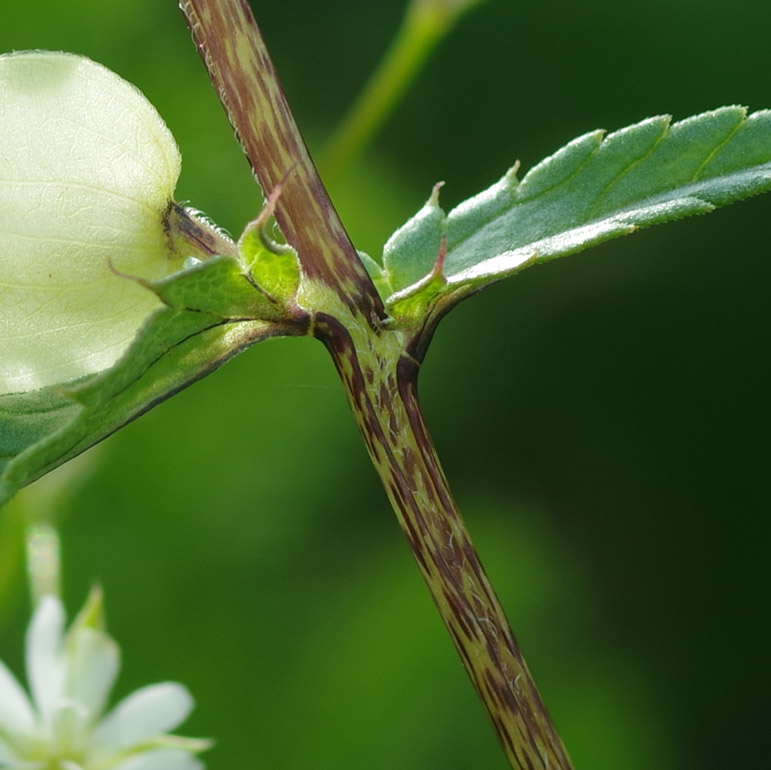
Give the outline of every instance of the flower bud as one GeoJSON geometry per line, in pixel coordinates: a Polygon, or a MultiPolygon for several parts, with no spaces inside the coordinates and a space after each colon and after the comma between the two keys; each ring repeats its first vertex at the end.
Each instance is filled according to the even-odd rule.
{"type": "Polygon", "coordinates": [[[179,269],[187,253],[181,252],[169,232],[168,217],[173,208],[172,196],[180,171],[180,155],[174,139],[154,108],[137,89],[98,63],[73,54],[35,51],[0,55],[0,394],[27,391],[71,380],[110,367],[124,351],[145,319],[161,303],[153,294],[127,275],[154,280],[179,269]]]}

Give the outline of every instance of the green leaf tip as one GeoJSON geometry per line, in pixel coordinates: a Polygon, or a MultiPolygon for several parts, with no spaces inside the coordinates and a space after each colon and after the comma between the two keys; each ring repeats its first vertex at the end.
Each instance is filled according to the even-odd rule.
{"type": "Polygon", "coordinates": [[[105,631],[106,625],[105,621],[104,602],[104,595],[101,586],[97,584],[91,588],[85,604],[80,611],[74,620],[68,632],[68,638],[70,639],[82,629],[88,628],[100,631],[105,631]]]}
{"type": "Polygon", "coordinates": [[[294,165],[282,181],[277,184],[269,194],[261,211],[257,218],[247,225],[237,245],[240,257],[247,269],[255,287],[272,303],[278,308],[291,309],[295,307],[301,278],[300,263],[296,250],[284,241],[280,242],[275,241],[269,232],[269,225],[273,221],[273,229],[278,231],[278,227],[273,220],[273,215],[287,179],[294,169],[294,165]]]}
{"type": "Polygon", "coordinates": [[[599,130],[578,137],[537,165],[518,182],[516,166],[494,185],[457,206],[445,216],[433,198],[386,243],[381,282],[391,293],[385,300],[390,309],[430,274],[440,233],[448,240],[443,272],[447,282],[443,291],[460,297],[510,275],[531,264],[578,252],[588,247],[639,228],[702,213],[771,189],[771,111],[764,110],[748,115],[745,107],[727,106],[672,123],[670,116],[657,116],[608,134],[599,130]]]}
{"type": "Polygon", "coordinates": [[[439,254],[445,231],[446,214],[439,205],[439,191],[444,183],[440,182],[435,185],[427,202],[413,217],[393,234],[385,244],[383,254],[383,266],[388,278],[389,284],[394,292],[418,282],[431,272],[439,254]]]}
{"type": "Polygon", "coordinates": [[[297,254],[291,247],[270,241],[264,230],[263,224],[258,221],[247,227],[240,239],[238,245],[240,255],[254,284],[274,303],[284,305],[293,303],[298,291],[300,282],[300,266],[297,254]]]}
{"type": "Polygon", "coordinates": [[[393,292],[387,273],[382,266],[365,252],[359,251],[358,256],[367,271],[381,298],[385,299],[390,296],[393,292]]]}

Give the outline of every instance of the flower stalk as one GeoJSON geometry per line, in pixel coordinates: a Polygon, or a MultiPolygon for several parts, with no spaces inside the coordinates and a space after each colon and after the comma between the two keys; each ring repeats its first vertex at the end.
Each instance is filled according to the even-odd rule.
{"type": "Polygon", "coordinates": [[[305,147],[256,24],[245,0],[184,0],[180,3],[207,69],[260,184],[268,194],[281,184],[281,195],[276,198],[275,217],[287,241],[297,250],[302,276],[297,302],[312,314],[311,332],[326,345],[335,363],[361,434],[436,604],[464,664],[488,712],[511,766],[518,770],[571,770],[570,762],[536,688],[503,611],[486,576],[449,489],[422,416],[417,396],[417,377],[425,341],[422,330],[412,333],[389,326],[381,299],[348,238],[305,147]]]}

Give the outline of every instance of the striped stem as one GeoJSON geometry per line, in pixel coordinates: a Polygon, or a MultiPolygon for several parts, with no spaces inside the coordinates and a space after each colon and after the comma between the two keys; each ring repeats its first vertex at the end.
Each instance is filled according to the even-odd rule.
{"type": "Polygon", "coordinates": [[[405,351],[404,341],[398,332],[365,335],[330,316],[316,314],[314,332],[325,342],[334,360],[362,436],[435,603],[465,667],[485,707],[511,766],[517,770],[571,770],[572,766],[510,628],[503,609],[487,577],[451,493],[426,426],[417,397],[418,362],[405,351]]]}
{"type": "Polygon", "coordinates": [[[407,350],[425,350],[421,341],[406,331],[388,328],[382,302],[349,240],[304,145],[246,0],[182,0],[181,6],[204,61],[259,182],[268,193],[281,184],[281,194],[276,200],[276,218],[286,239],[297,250],[303,276],[298,302],[312,317],[312,333],[326,345],[334,361],[366,445],[435,602],[465,666],[489,714],[511,766],[517,770],[571,770],[571,766],[456,507],[421,414],[416,387],[419,363],[407,350]]]}
{"type": "Polygon", "coordinates": [[[385,315],[381,301],[327,194],[297,126],[265,44],[246,0],[181,0],[180,5],[207,70],[255,175],[266,196],[280,185],[283,191],[276,202],[275,216],[285,238],[296,250],[306,276],[331,287],[353,315],[363,315],[368,323],[376,325],[385,315]]]}

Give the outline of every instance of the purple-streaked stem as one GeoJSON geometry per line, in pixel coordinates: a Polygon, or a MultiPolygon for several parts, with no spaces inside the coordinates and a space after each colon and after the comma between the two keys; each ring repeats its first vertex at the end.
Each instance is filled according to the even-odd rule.
{"type": "Polygon", "coordinates": [[[298,251],[303,283],[298,299],[312,318],[311,331],[325,344],[333,358],[364,441],[422,573],[464,665],[485,706],[511,766],[517,770],[571,770],[571,764],[526,665],[501,606],[489,582],[454,501],[425,424],[417,396],[417,379],[420,363],[409,351],[425,349],[412,332],[388,325],[384,305],[356,253],[318,175],[299,132],[247,0],[182,0],[181,6],[208,71],[256,177],[266,193],[281,185],[274,215],[287,241],[298,251]]]}

